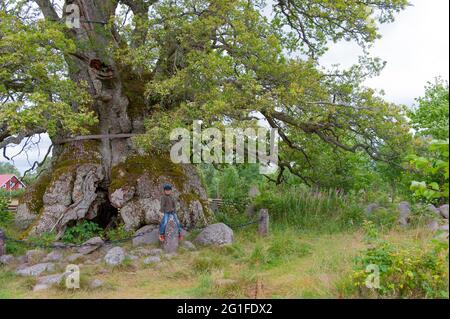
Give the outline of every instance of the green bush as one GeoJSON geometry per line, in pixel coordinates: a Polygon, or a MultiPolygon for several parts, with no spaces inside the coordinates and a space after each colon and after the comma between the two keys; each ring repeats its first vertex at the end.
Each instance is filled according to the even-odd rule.
{"type": "Polygon", "coordinates": [[[93,222],[89,221],[81,221],[74,226],[67,228],[61,240],[66,243],[80,244],[88,240],[93,237],[99,236],[102,234],[103,230],[99,225],[93,222]]]}
{"type": "Polygon", "coordinates": [[[425,249],[417,247],[397,247],[386,241],[380,241],[374,246],[369,248],[356,258],[356,266],[352,276],[354,286],[358,288],[359,294],[364,297],[415,298],[448,298],[448,242],[433,241],[431,248],[425,249]],[[366,281],[368,277],[367,267],[370,265],[376,265],[379,270],[379,287],[371,289],[366,287],[366,281]]]}
{"type": "Polygon", "coordinates": [[[0,227],[4,227],[8,225],[9,225],[12,219],[12,214],[8,212],[9,199],[1,190],[0,192],[0,227]]]}
{"type": "Polygon", "coordinates": [[[120,224],[117,228],[113,228],[108,230],[104,232],[104,237],[107,239],[115,241],[116,240],[121,240],[133,236],[134,232],[132,231],[127,231],[124,224],[120,224]]]}

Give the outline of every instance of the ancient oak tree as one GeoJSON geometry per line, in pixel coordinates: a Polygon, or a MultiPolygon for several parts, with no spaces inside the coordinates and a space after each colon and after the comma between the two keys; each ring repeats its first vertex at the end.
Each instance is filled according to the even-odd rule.
{"type": "Polygon", "coordinates": [[[0,147],[17,144],[36,134],[48,133],[53,142],[52,166],[27,192],[23,198],[17,215],[18,224],[32,234],[54,231],[61,235],[65,228],[76,220],[87,219],[106,225],[119,218],[131,229],[158,222],[160,185],[166,182],[174,183],[182,223],[189,226],[207,222],[209,213],[205,193],[195,169],[188,165],[173,165],[168,158],[170,129],[177,127],[191,127],[193,120],[202,119],[204,127],[254,127],[261,118],[269,125],[278,129],[281,139],[278,182],[282,181],[284,172],[289,171],[309,183],[313,178],[308,174],[323,152],[364,152],[374,159],[388,162],[395,159],[397,149],[405,142],[398,138],[407,128],[400,108],[385,101],[374,91],[361,85],[365,78],[377,74],[384,65],[379,59],[367,57],[366,50],[378,37],[378,24],[394,21],[394,14],[407,7],[407,0],[280,0],[276,1],[252,0],[65,0],[1,0],[0,5],[0,147]],[[364,55],[356,65],[347,70],[322,68],[318,62],[330,43],[338,40],[354,40],[363,48],[364,55]],[[70,141],[71,137],[81,135],[110,136],[101,139],[70,141]],[[74,14],[74,7],[80,16],[79,25],[71,26],[65,21],[74,14]],[[118,134],[140,134],[136,137],[109,138],[118,134]]]}

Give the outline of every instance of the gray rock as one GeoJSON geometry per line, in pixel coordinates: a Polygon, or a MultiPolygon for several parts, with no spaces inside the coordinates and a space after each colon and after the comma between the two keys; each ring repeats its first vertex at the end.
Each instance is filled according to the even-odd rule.
{"type": "Polygon", "coordinates": [[[102,281],[98,279],[96,279],[92,280],[89,284],[89,288],[92,289],[96,289],[100,288],[104,285],[103,281],[102,281]]]}
{"type": "Polygon", "coordinates": [[[370,215],[376,210],[381,207],[380,206],[380,205],[376,203],[372,203],[368,205],[365,210],[366,215],[370,215]]]}
{"type": "Polygon", "coordinates": [[[162,249],[167,253],[172,253],[176,252],[178,248],[179,234],[178,227],[175,222],[174,222],[171,218],[167,224],[165,231],[165,239],[162,243],[162,249]]]}
{"type": "Polygon", "coordinates": [[[69,255],[66,259],[66,261],[72,263],[78,260],[80,260],[84,258],[84,255],[79,253],[74,253],[76,254],[69,255]]]}
{"type": "Polygon", "coordinates": [[[107,265],[114,266],[120,265],[124,260],[126,255],[125,256],[125,251],[120,247],[114,247],[108,251],[104,258],[104,262],[105,261],[107,265]]]}
{"type": "Polygon", "coordinates": [[[439,230],[449,232],[449,224],[446,224],[441,226],[440,225],[439,230]]]}
{"type": "Polygon", "coordinates": [[[411,211],[410,204],[407,202],[405,201],[398,204],[397,209],[399,213],[399,223],[403,226],[404,226],[408,225],[409,221],[409,217],[411,213],[411,211]]]}
{"type": "Polygon", "coordinates": [[[132,243],[134,247],[142,245],[156,244],[159,243],[159,231],[156,226],[152,225],[147,225],[135,232],[135,236],[139,236],[134,238],[133,237],[132,243]]]}
{"type": "Polygon", "coordinates": [[[181,246],[182,244],[182,247],[188,250],[196,250],[196,248],[194,244],[192,242],[188,241],[182,241],[181,246]]]}
{"type": "Polygon", "coordinates": [[[154,248],[156,249],[152,249],[149,251],[149,255],[156,256],[162,255],[163,251],[162,249],[154,248]]]}
{"type": "Polygon", "coordinates": [[[16,274],[22,276],[33,276],[35,277],[46,271],[51,272],[55,270],[55,265],[52,263],[40,263],[42,264],[38,264],[20,269],[16,269],[16,274]]]}
{"type": "Polygon", "coordinates": [[[150,249],[142,247],[138,247],[138,248],[132,250],[131,253],[132,254],[136,256],[141,257],[150,255],[150,249]]]}
{"type": "Polygon", "coordinates": [[[449,205],[447,204],[445,205],[443,205],[439,207],[440,214],[443,215],[441,216],[448,220],[449,218],[449,205]]]}
{"type": "Polygon", "coordinates": [[[16,261],[18,264],[22,264],[27,263],[27,259],[25,255],[21,255],[21,256],[16,257],[16,261]]]}
{"type": "Polygon", "coordinates": [[[434,232],[438,230],[439,228],[439,223],[435,220],[431,220],[428,224],[428,226],[427,226],[430,231],[434,232]]]}
{"type": "Polygon", "coordinates": [[[441,213],[440,212],[433,204],[429,204],[427,207],[428,211],[432,212],[434,214],[438,217],[441,217],[441,213]]]}
{"type": "Polygon", "coordinates": [[[45,252],[41,250],[37,249],[33,249],[35,250],[30,250],[25,253],[27,263],[36,263],[43,259],[45,255],[45,252]]]}
{"type": "Polygon", "coordinates": [[[0,256],[0,265],[8,265],[12,264],[15,260],[14,256],[10,255],[2,255],[4,256],[0,256]]]}
{"type": "Polygon", "coordinates": [[[50,286],[59,284],[61,281],[65,276],[64,272],[63,274],[60,274],[50,275],[38,278],[38,282],[37,283],[41,285],[46,285],[50,286]]]}
{"type": "Polygon", "coordinates": [[[56,250],[51,252],[42,260],[45,262],[57,262],[62,261],[63,257],[63,256],[62,252],[56,250]]]}
{"type": "Polygon", "coordinates": [[[147,265],[151,264],[158,263],[161,261],[160,257],[156,256],[152,256],[148,257],[142,262],[147,265]]]}
{"type": "Polygon", "coordinates": [[[226,225],[222,223],[214,224],[208,226],[204,229],[201,232],[194,241],[202,245],[224,245],[233,243],[234,234],[232,229],[226,225]]]}
{"type": "Polygon", "coordinates": [[[83,246],[78,249],[77,252],[81,254],[85,255],[89,254],[93,252],[103,245],[104,241],[99,237],[94,237],[83,243],[83,246]]]}

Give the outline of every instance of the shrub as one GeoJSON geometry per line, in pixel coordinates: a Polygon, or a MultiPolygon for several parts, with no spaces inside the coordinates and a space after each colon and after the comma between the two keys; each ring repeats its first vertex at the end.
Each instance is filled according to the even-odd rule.
{"type": "Polygon", "coordinates": [[[375,246],[368,249],[360,256],[356,258],[356,266],[352,278],[355,286],[358,288],[360,295],[365,296],[399,298],[397,297],[410,298],[448,298],[448,242],[443,242],[433,241],[431,248],[425,249],[417,247],[411,247],[407,248],[397,247],[386,241],[380,241],[375,246]],[[368,276],[367,270],[369,265],[376,265],[379,270],[379,287],[372,289],[366,288],[366,280],[368,276]]]}
{"type": "Polygon", "coordinates": [[[9,199],[8,198],[1,190],[0,193],[0,227],[5,227],[9,225],[13,219],[13,217],[12,213],[8,212],[9,199]]]}
{"type": "Polygon", "coordinates": [[[117,228],[110,229],[104,232],[104,237],[108,238],[107,239],[115,241],[116,240],[120,240],[133,236],[134,231],[127,231],[124,224],[120,224],[117,228]]]}
{"type": "Polygon", "coordinates": [[[82,221],[74,226],[67,228],[61,240],[66,243],[71,243],[80,244],[88,240],[93,237],[101,235],[103,230],[99,225],[93,222],[87,221],[82,221]]]}

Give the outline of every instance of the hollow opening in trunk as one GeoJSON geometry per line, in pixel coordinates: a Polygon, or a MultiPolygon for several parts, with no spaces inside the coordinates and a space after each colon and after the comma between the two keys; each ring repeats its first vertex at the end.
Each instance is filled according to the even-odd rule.
{"type": "Polygon", "coordinates": [[[107,198],[106,200],[101,203],[98,208],[97,215],[92,221],[98,224],[101,228],[105,229],[109,229],[117,227],[119,214],[118,209],[113,206],[107,198]]]}

